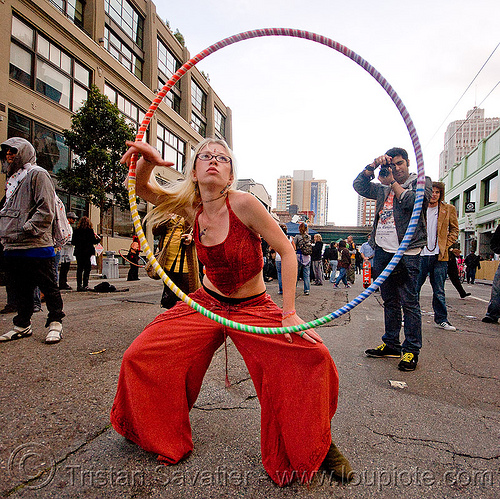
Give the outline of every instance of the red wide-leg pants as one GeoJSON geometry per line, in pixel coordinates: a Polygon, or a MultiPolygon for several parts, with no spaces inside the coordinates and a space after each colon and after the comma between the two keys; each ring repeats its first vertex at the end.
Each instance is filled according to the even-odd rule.
{"type": "MultiPolygon", "coordinates": [[[[293,344],[288,343],[283,335],[264,335],[243,332],[227,328],[199,314],[183,302],[179,302],[175,307],[157,317],[136,339],[124,354],[116,395],[111,414],[111,422],[116,431],[148,451],[157,453],[159,459],[167,464],[174,464],[190,454],[193,448],[189,415],[199,393],[205,373],[217,348],[223,343],[225,335],[229,336],[243,357],[253,381],[261,406],[261,450],[264,467],[273,480],[281,486],[295,479],[309,480],[318,469],[326,455],[331,442],[330,422],[336,410],[338,393],[338,373],[328,350],[323,344],[312,344],[293,334],[293,344]]],[[[236,305],[220,302],[200,288],[190,296],[197,302],[221,316],[246,324],[270,327],[280,327],[282,310],[266,294],[236,305]]]]}

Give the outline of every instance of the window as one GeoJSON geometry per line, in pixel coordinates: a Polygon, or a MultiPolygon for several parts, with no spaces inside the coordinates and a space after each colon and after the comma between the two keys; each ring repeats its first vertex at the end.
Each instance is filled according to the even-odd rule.
{"type": "Polygon", "coordinates": [[[164,43],[158,38],[157,40],[158,58],[158,68],[169,80],[175,72],[181,67],[181,63],[178,60],[170,51],[164,43]]]}
{"type": "Polygon", "coordinates": [[[109,53],[138,78],[142,80],[143,66],[143,61],[144,57],[142,52],[143,44],[144,19],[132,6],[127,0],[105,0],[105,12],[113,22],[107,22],[104,35],[104,46],[109,53]],[[123,35],[128,37],[129,41],[124,40],[123,35]]]}
{"type": "Polygon", "coordinates": [[[466,204],[467,203],[472,202],[476,202],[476,187],[474,187],[470,189],[466,191],[465,190],[464,196],[466,204]]]}
{"type": "Polygon", "coordinates": [[[457,197],[456,197],[450,201],[450,205],[451,203],[455,208],[457,213],[457,217],[460,217],[460,213],[459,206],[460,205],[459,200],[460,199],[458,195],[457,197]]]}
{"type": "Polygon", "coordinates": [[[464,192],[464,213],[471,213],[475,212],[476,206],[475,207],[476,199],[476,188],[474,185],[474,187],[464,192]]]}
{"type": "Polygon", "coordinates": [[[206,136],[206,107],[207,95],[193,79],[191,79],[191,100],[192,106],[191,125],[194,130],[204,137],[206,136]]]}
{"type": "Polygon", "coordinates": [[[30,87],[32,86],[32,76],[33,56],[31,53],[16,45],[11,42],[10,53],[10,72],[9,76],[23,84],[30,87]]]}
{"type": "MultiPolygon", "coordinates": [[[[134,227],[131,219],[131,215],[129,210],[122,211],[119,206],[114,205],[104,212],[103,221],[103,226],[101,229],[102,233],[108,235],[113,236],[132,237],[134,234],[134,227]]],[[[140,200],[138,203],[138,213],[142,220],[146,214],[146,204],[140,200]]]]}
{"type": "Polygon", "coordinates": [[[37,160],[37,164],[50,172],[55,173],[69,166],[70,156],[69,148],[65,145],[64,138],[60,133],[36,121],[30,119],[16,112],[9,110],[8,117],[8,137],[21,137],[32,143],[35,149],[37,160]]]}
{"type": "Polygon", "coordinates": [[[220,138],[225,138],[225,123],[226,119],[223,114],[219,111],[217,107],[214,107],[214,111],[215,131],[216,135],[220,138]]]}
{"type": "Polygon", "coordinates": [[[35,90],[68,109],[76,112],[87,97],[90,84],[90,71],[56,45],[19,19],[13,16],[12,23],[9,76],[23,84],[35,90]]]}
{"type": "Polygon", "coordinates": [[[123,31],[139,48],[143,49],[143,40],[144,20],[140,14],[135,10],[127,0],[105,0],[105,11],[109,16],[123,31]]]}
{"type": "Polygon", "coordinates": [[[483,205],[486,206],[496,203],[498,200],[498,172],[483,181],[483,190],[484,196],[483,201],[484,201],[483,205]]]}
{"type": "Polygon", "coordinates": [[[206,126],[204,122],[193,112],[192,114],[191,121],[191,127],[197,132],[204,137],[206,136],[206,126]]]}
{"type": "Polygon", "coordinates": [[[206,113],[206,104],[207,96],[194,80],[192,78],[191,83],[191,100],[193,108],[201,113],[204,117],[206,113]]]}
{"type": "MultiPolygon", "coordinates": [[[[180,93],[177,87],[173,87],[166,95],[164,99],[164,102],[177,113],[180,114],[180,106],[181,100],[180,93]]],[[[158,80],[158,88],[161,89],[165,85],[166,81],[164,82],[160,77],[158,80]]]]}
{"type": "Polygon", "coordinates": [[[126,122],[133,126],[136,134],[146,114],[137,106],[123,95],[115,90],[107,84],[105,84],[104,91],[104,95],[106,95],[112,103],[116,105],[124,117],[126,122]]]}
{"type": "Polygon", "coordinates": [[[41,60],[37,60],[36,70],[37,74],[36,83],[36,90],[67,108],[70,108],[70,78],[60,74],[57,70],[47,63],[41,60]]]}
{"type": "Polygon", "coordinates": [[[106,26],[105,29],[104,44],[104,48],[127,69],[137,77],[142,80],[143,62],[127,45],[106,26]]]}
{"type": "Polygon", "coordinates": [[[75,213],[80,221],[82,216],[88,216],[89,212],[89,204],[84,198],[61,191],[56,190],[58,197],[62,200],[67,212],[71,211],[75,213]]]}
{"type": "Polygon", "coordinates": [[[54,5],[72,21],[81,28],[83,28],[83,13],[85,2],[82,0],[49,0],[54,5]]]}
{"type": "Polygon", "coordinates": [[[174,163],[174,167],[178,172],[183,172],[185,161],[185,149],[186,145],[185,142],[169,131],[166,127],[159,123],[157,125],[157,148],[163,159],[174,163]]]}
{"type": "MultiPolygon", "coordinates": [[[[181,66],[180,61],[174,56],[163,42],[158,37],[157,41],[158,55],[158,68],[159,72],[158,83],[158,87],[160,90],[172,76],[181,66]]],[[[179,114],[180,114],[180,110],[181,92],[176,84],[167,94],[164,100],[166,104],[179,114]]]]}

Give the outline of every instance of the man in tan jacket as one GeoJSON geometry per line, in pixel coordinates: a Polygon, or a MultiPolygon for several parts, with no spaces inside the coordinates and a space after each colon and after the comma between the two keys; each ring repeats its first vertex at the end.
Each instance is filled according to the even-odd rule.
{"type": "Polygon", "coordinates": [[[427,244],[420,253],[420,270],[417,287],[419,292],[428,275],[433,291],[432,303],[434,312],[434,319],[436,327],[450,331],[456,331],[455,327],[450,324],[448,320],[444,286],[447,273],[448,257],[448,248],[455,243],[458,237],[459,230],[456,210],[454,206],[444,202],[444,184],[440,182],[433,182],[433,193],[427,209],[427,244]]]}

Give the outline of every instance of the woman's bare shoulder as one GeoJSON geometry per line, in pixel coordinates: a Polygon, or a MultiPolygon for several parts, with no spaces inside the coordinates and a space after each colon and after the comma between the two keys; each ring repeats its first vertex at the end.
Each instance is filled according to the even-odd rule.
{"type": "Polygon", "coordinates": [[[235,190],[232,190],[228,192],[229,197],[229,201],[232,209],[247,209],[255,205],[261,204],[257,199],[257,198],[249,193],[235,190]]]}
{"type": "Polygon", "coordinates": [[[254,196],[248,193],[237,191],[231,191],[229,199],[231,208],[238,218],[248,227],[255,232],[259,234],[267,227],[274,229],[278,226],[275,221],[262,203],[254,196]]]}

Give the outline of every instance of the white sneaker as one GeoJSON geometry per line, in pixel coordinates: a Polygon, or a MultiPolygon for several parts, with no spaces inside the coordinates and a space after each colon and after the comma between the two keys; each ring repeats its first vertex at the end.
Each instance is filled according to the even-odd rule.
{"type": "Polygon", "coordinates": [[[0,336],[0,341],[4,342],[16,340],[25,337],[32,336],[32,328],[31,323],[29,326],[25,327],[14,326],[12,330],[0,336]]]}
{"type": "Polygon", "coordinates": [[[436,324],[436,327],[449,331],[456,331],[456,327],[452,326],[452,325],[445,321],[439,324],[436,324]]]}
{"type": "Polygon", "coordinates": [[[62,332],[63,328],[62,329],[62,324],[59,322],[53,321],[55,322],[51,322],[49,326],[49,330],[47,336],[45,340],[46,343],[56,343],[60,341],[61,339],[62,332]]]}

